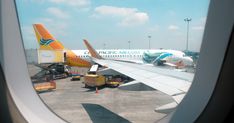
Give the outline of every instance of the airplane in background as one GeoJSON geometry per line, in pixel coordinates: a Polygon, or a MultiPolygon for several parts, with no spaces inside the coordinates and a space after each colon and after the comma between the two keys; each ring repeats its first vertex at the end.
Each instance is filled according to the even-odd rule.
{"type": "Polygon", "coordinates": [[[91,63],[88,61],[82,58],[81,58],[77,55],[71,50],[65,48],[58,40],[53,37],[45,27],[41,24],[33,24],[33,26],[36,36],[38,42],[40,46],[40,50],[63,50],[66,55],[66,61],[65,63],[70,66],[87,67],[91,67],[91,63]]]}
{"type": "MultiPolygon", "coordinates": [[[[180,68],[192,66],[194,65],[193,59],[185,54],[184,52],[176,50],[154,49],[156,50],[139,49],[135,49],[129,50],[122,49],[120,50],[97,50],[96,53],[100,54],[100,57],[98,58],[102,57],[106,59],[129,62],[138,63],[152,64],[156,66],[160,66],[165,65],[171,66],[176,68],[180,68]]],[[[85,51],[83,51],[83,54],[80,53],[81,58],[82,57],[86,54],[86,58],[89,53],[91,54],[95,54],[90,52],[90,49],[89,52],[85,51]]],[[[84,39],[84,42],[88,48],[91,48],[91,46],[88,42],[88,41],[84,39]]],[[[79,52],[80,51],[73,51],[75,52],[79,52]]]]}
{"type": "Polygon", "coordinates": [[[194,63],[192,58],[188,56],[186,56],[184,52],[180,51],[172,50],[158,50],[154,52],[145,52],[143,56],[143,61],[146,63],[150,63],[156,66],[160,66],[165,65],[171,66],[177,68],[191,67],[194,66],[194,63]]]}
{"type": "Polygon", "coordinates": [[[161,112],[167,112],[172,111],[183,98],[189,89],[194,76],[194,74],[190,73],[185,73],[167,69],[160,68],[143,64],[136,64],[114,60],[106,59],[101,56],[89,43],[86,39],[84,42],[91,55],[91,57],[92,61],[102,66],[108,67],[106,70],[110,73],[117,71],[118,72],[133,79],[134,79],[134,81],[121,85],[122,86],[129,86],[134,85],[138,83],[142,83],[152,88],[160,91],[166,94],[171,96],[175,101],[175,102],[170,103],[157,108],[156,107],[156,111],[161,112]]]}

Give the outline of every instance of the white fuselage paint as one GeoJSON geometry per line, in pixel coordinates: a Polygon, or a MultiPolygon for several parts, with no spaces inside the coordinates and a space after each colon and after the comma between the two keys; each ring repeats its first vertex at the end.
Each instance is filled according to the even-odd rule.
{"type": "MultiPolygon", "coordinates": [[[[123,49],[119,50],[113,49],[108,50],[110,49],[106,50],[97,50],[97,51],[100,55],[101,56],[106,59],[117,60],[128,61],[132,62],[143,63],[142,59],[144,51],[145,52],[150,50],[127,50],[123,49]]],[[[76,54],[82,58],[87,59],[88,59],[90,55],[88,50],[73,50],[76,54]]],[[[153,51],[155,50],[151,50],[149,51],[153,51]]]]}
{"type": "MultiPolygon", "coordinates": [[[[166,59],[166,62],[174,64],[180,60],[182,60],[183,61],[185,65],[191,65],[193,61],[192,60],[190,57],[185,56],[185,53],[181,51],[175,50],[156,49],[154,49],[150,50],[146,49],[99,49],[101,50],[97,50],[97,51],[100,55],[101,56],[105,59],[117,60],[130,62],[139,63],[144,63],[142,59],[143,59],[143,54],[146,53],[169,53],[173,54],[173,56],[169,58],[166,59]]],[[[72,50],[74,53],[84,59],[90,60],[90,54],[88,50],[72,50]]]]}

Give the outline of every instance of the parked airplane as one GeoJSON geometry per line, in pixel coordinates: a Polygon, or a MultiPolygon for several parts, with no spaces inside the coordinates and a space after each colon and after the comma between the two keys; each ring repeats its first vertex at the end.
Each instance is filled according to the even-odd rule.
{"type": "MultiPolygon", "coordinates": [[[[181,51],[175,50],[155,49],[156,50],[139,49],[125,50],[127,49],[122,49],[120,50],[97,50],[96,54],[97,52],[99,55],[100,53],[99,58],[102,57],[106,59],[110,59],[120,61],[124,61],[138,63],[142,63],[153,64],[157,66],[162,65],[167,65],[179,68],[180,67],[194,66],[193,65],[193,59],[190,57],[185,55],[185,53],[181,51]]],[[[82,57],[87,57],[88,54],[89,56],[89,53],[90,52],[82,50],[84,51],[74,51],[82,57]]],[[[87,40],[84,40],[85,43],[87,47],[91,47],[87,40]]],[[[90,53],[93,54],[95,53],[90,53]]]]}
{"type": "Polygon", "coordinates": [[[157,50],[153,52],[144,52],[143,57],[143,61],[146,63],[151,63],[156,66],[167,65],[172,66],[177,68],[193,66],[194,64],[193,59],[190,57],[185,55],[185,53],[181,51],[173,50],[157,50]]]}
{"type": "Polygon", "coordinates": [[[194,74],[190,73],[184,73],[172,70],[159,68],[151,66],[147,66],[143,64],[135,64],[113,60],[110,60],[106,59],[99,55],[97,51],[89,44],[87,40],[84,40],[84,42],[91,55],[93,61],[98,64],[103,66],[107,66],[109,69],[107,69],[109,73],[111,73],[110,68],[112,71],[116,71],[129,77],[135,80],[135,81],[128,83],[127,82],[127,86],[133,85],[137,83],[138,82],[140,82],[146,85],[162,92],[171,96],[176,101],[157,108],[156,111],[165,112],[166,112],[170,111],[176,107],[178,103],[180,103],[183,98],[190,87],[192,81],[194,76],[194,74]]]}
{"type": "Polygon", "coordinates": [[[33,24],[34,29],[36,36],[37,39],[41,50],[64,50],[64,51],[66,54],[66,64],[70,66],[88,67],[92,66],[90,65],[92,64],[88,61],[82,58],[81,58],[74,53],[74,52],[70,50],[65,48],[59,41],[52,36],[42,24],[33,24]]]}

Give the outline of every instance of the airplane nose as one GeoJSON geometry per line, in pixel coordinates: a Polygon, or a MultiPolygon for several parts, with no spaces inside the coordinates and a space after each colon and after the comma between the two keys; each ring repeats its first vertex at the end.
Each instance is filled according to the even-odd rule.
{"type": "Polygon", "coordinates": [[[186,57],[187,61],[188,66],[189,65],[193,65],[193,59],[190,57],[186,57]]]}
{"type": "Polygon", "coordinates": [[[190,57],[188,57],[189,61],[193,62],[193,59],[190,57]]]}

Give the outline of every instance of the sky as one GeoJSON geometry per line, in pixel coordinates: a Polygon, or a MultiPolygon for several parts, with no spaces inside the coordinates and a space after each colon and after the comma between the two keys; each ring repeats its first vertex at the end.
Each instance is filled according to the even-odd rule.
{"type": "Polygon", "coordinates": [[[39,47],[33,30],[32,24],[37,23],[42,23],[56,39],[60,41],[66,48],[75,50],[86,49],[83,42],[83,39],[87,39],[96,49],[128,49],[130,40],[130,49],[149,49],[149,39],[151,49],[163,48],[165,49],[186,50],[187,23],[183,20],[186,18],[191,18],[192,20],[189,24],[189,39],[188,48],[192,51],[199,51],[202,40],[209,4],[209,0],[18,0],[17,2],[16,0],[18,12],[25,48],[27,49],[32,48],[34,49],[39,47]]]}

